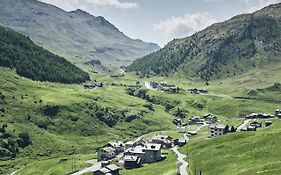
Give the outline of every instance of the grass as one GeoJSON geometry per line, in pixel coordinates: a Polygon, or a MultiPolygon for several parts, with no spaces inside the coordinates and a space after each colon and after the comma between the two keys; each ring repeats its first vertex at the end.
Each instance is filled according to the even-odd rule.
{"type": "Polygon", "coordinates": [[[246,132],[229,134],[218,138],[210,139],[199,138],[191,140],[190,144],[184,147],[182,151],[188,153],[188,160],[190,163],[189,173],[193,175],[195,172],[195,165],[198,173],[200,169],[204,175],[214,175],[220,172],[220,174],[235,174],[239,175],[254,174],[260,174],[265,175],[267,174],[276,175],[281,173],[280,164],[281,166],[280,157],[281,147],[279,143],[280,137],[280,129],[281,120],[274,120],[274,124],[267,128],[258,129],[258,132],[246,132]]]}

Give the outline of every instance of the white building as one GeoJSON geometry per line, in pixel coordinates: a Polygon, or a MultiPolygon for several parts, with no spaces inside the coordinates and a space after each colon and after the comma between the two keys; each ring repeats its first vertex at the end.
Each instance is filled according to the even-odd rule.
{"type": "Polygon", "coordinates": [[[225,131],[226,126],[222,124],[214,123],[216,124],[213,124],[209,125],[209,137],[216,137],[224,134],[224,129],[225,131]]]}

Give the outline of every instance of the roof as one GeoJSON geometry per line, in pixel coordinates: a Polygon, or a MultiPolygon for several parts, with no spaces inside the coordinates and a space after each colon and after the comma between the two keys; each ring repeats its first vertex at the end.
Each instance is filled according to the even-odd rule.
{"type": "Polygon", "coordinates": [[[179,137],[178,142],[183,143],[187,142],[186,141],[186,139],[184,138],[180,138],[179,137]]]}
{"type": "Polygon", "coordinates": [[[225,129],[226,126],[223,124],[216,123],[216,124],[209,125],[209,128],[214,129],[225,129]]]}
{"type": "Polygon", "coordinates": [[[143,151],[143,147],[141,146],[136,146],[136,147],[128,149],[127,152],[133,153],[136,154],[140,154],[145,153],[143,151]]]}
{"type": "Polygon", "coordinates": [[[115,148],[117,147],[121,147],[125,144],[123,142],[119,141],[114,141],[112,142],[108,142],[108,144],[115,148]]]}
{"type": "Polygon", "coordinates": [[[116,171],[116,170],[120,169],[117,165],[113,164],[109,164],[111,165],[107,165],[106,168],[112,171],[116,171]]]}
{"type": "Polygon", "coordinates": [[[157,151],[161,149],[161,144],[145,144],[145,146],[143,148],[144,151],[148,151],[146,150],[151,151],[157,151]]]}
{"type": "Polygon", "coordinates": [[[117,151],[113,148],[111,147],[106,147],[99,149],[105,151],[103,152],[108,152],[108,153],[117,151]]]}
{"type": "Polygon", "coordinates": [[[105,174],[108,173],[110,173],[112,171],[110,170],[105,167],[98,170],[99,171],[105,174]]]}
{"type": "Polygon", "coordinates": [[[126,155],[124,158],[124,161],[132,161],[133,162],[138,161],[139,157],[137,156],[126,155]]]}

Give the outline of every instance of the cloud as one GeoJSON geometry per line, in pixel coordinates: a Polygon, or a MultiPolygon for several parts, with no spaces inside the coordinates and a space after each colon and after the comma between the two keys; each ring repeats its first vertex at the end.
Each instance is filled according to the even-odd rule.
{"type": "Polygon", "coordinates": [[[156,24],[154,24],[153,28],[155,31],[163,33],[165,37],[167,37],[169,40],[175,38],[180,38],[188,36],[196,32],[197,31],[201,30],[210,25],[216,22],[217,22],[217,20],[209,14],[205,12],[201,13],[199,12],[197,13],[189,15],[190,14],[188,14],[182,17],[172,17],[166,20],[160,22],[156,24]]]}
{"type": "Polygon", "coordinates": [[[72,10],[80,8],[89,8],[94,6],[97,7],[97,6],[110,7],[120,9],[134,9],[139,8],[139,5],[137,3],[133,2],[122,2],[119,0],[40,0],[40,1],[58,6],[66,10],[72,10]]]}
{"type": "Polygon", "coordinates": [[[241,0],[247,7],[246,11],[249,12],[253,12],[262,8],[271,4],[273,4],[280,3],[281,1],[281,0],[241,0]]]}
{"type": "Polygon", "coordinates": [[[118,0],[86,0],[87,3],[92,4],[98,5],[101,6],[109,6],[122,9],[134,9],[139,7],[139,5],[137,3],[133,2],[121,2],[118,0]]]}

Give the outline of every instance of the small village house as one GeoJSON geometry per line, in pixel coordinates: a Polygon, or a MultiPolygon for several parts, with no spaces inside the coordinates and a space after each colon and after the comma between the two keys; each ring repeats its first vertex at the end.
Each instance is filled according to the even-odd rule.
{"type": "Polygon", "coordinates": [[[281,109],[276,109],[275,113],[275,117],[281,118],[281,109]]]}
{"type": "Polygon", "coordinates": [[[178,132],[181,133],[186,133],[186,127],[182,126],[180,127],[178,127],[178,132]]]}
{"type": "Polygon", "coordinates": [[[133,148],[129,148],[124,154],[125,156],[128,155],[136,156],[140,158],[146,163],[152,163],[158,161],[162,159],[161,154],[161,144],[157,144],[145,143],[147,144],[137,146],[133,148]]]}
{"type": "Polygon", "coordinates": [[[172,138],[170,136],[160,135],[156,135],[150,140],[149,141],[150,143],[157,144],[162,144],[160,145],[164,148],[171,148],[172,146],[172,138]]]}
{"type": "Polygon", "coordinates": [[[181,147],[185,145],[187,142],[188,141],[184,138],[179,138],[174,140],[174,145],[177,145],[181,147]]]}
{"type": "Polygon", "coordinates": [[[119,141],[111,141],[113,142],[108,142],[107,147],[111,147],[115,149],[116,151],[116,153],[120,153],[124,151],[124,148],[125,144],[123,142],[119,141]]]}
{"type": "Polygon", "coordinates": [[[218,120],[217,116],[215,116],[211,114],[205,114],[203,117],[205,120],[207,124],[212,124],[217,122],[218,120]]]}
{"type": "Polygon", "coordinates": [[[128,169],[137,168],[141,167],[143,162],[143,161],[140,157],[136,156],[126,155],[124,158],[124,168],[128,169]]]}
{"type": "Polygon", "coordinates": [[[114,158],[116,155],[116,149],[115,149],[111,147],[106,147],[98,149],[97,154],[98,161],[108,160],[114,158]]]}
{"type": "Polygon", "coordinates": [[[250,123],[250,126],[257,128],[263,127],[262,126],[262,124],[256,121],[254,121],[250,123]]]}
{"type": "Polygon", "coordinates": [[[272,125],[273,122],[270,120],[266,120],[265,123],[265,127],[267,127],[271,125],[272,125]]]}
{"type": "Polygon", "coordinates": [[[99,170],[95,171],[94,171],[93,175],[120,175],[119,171],[120,169],[117,165],[111,164],[104,167],[101,167],[99,170]]]}
{"type": "Polygon", "coordinates": [[[217,123],[209,125],[209,136],[211,137],[215,137],[223,135],[226,127],[224,124],[220,124],[217,123]]]}

